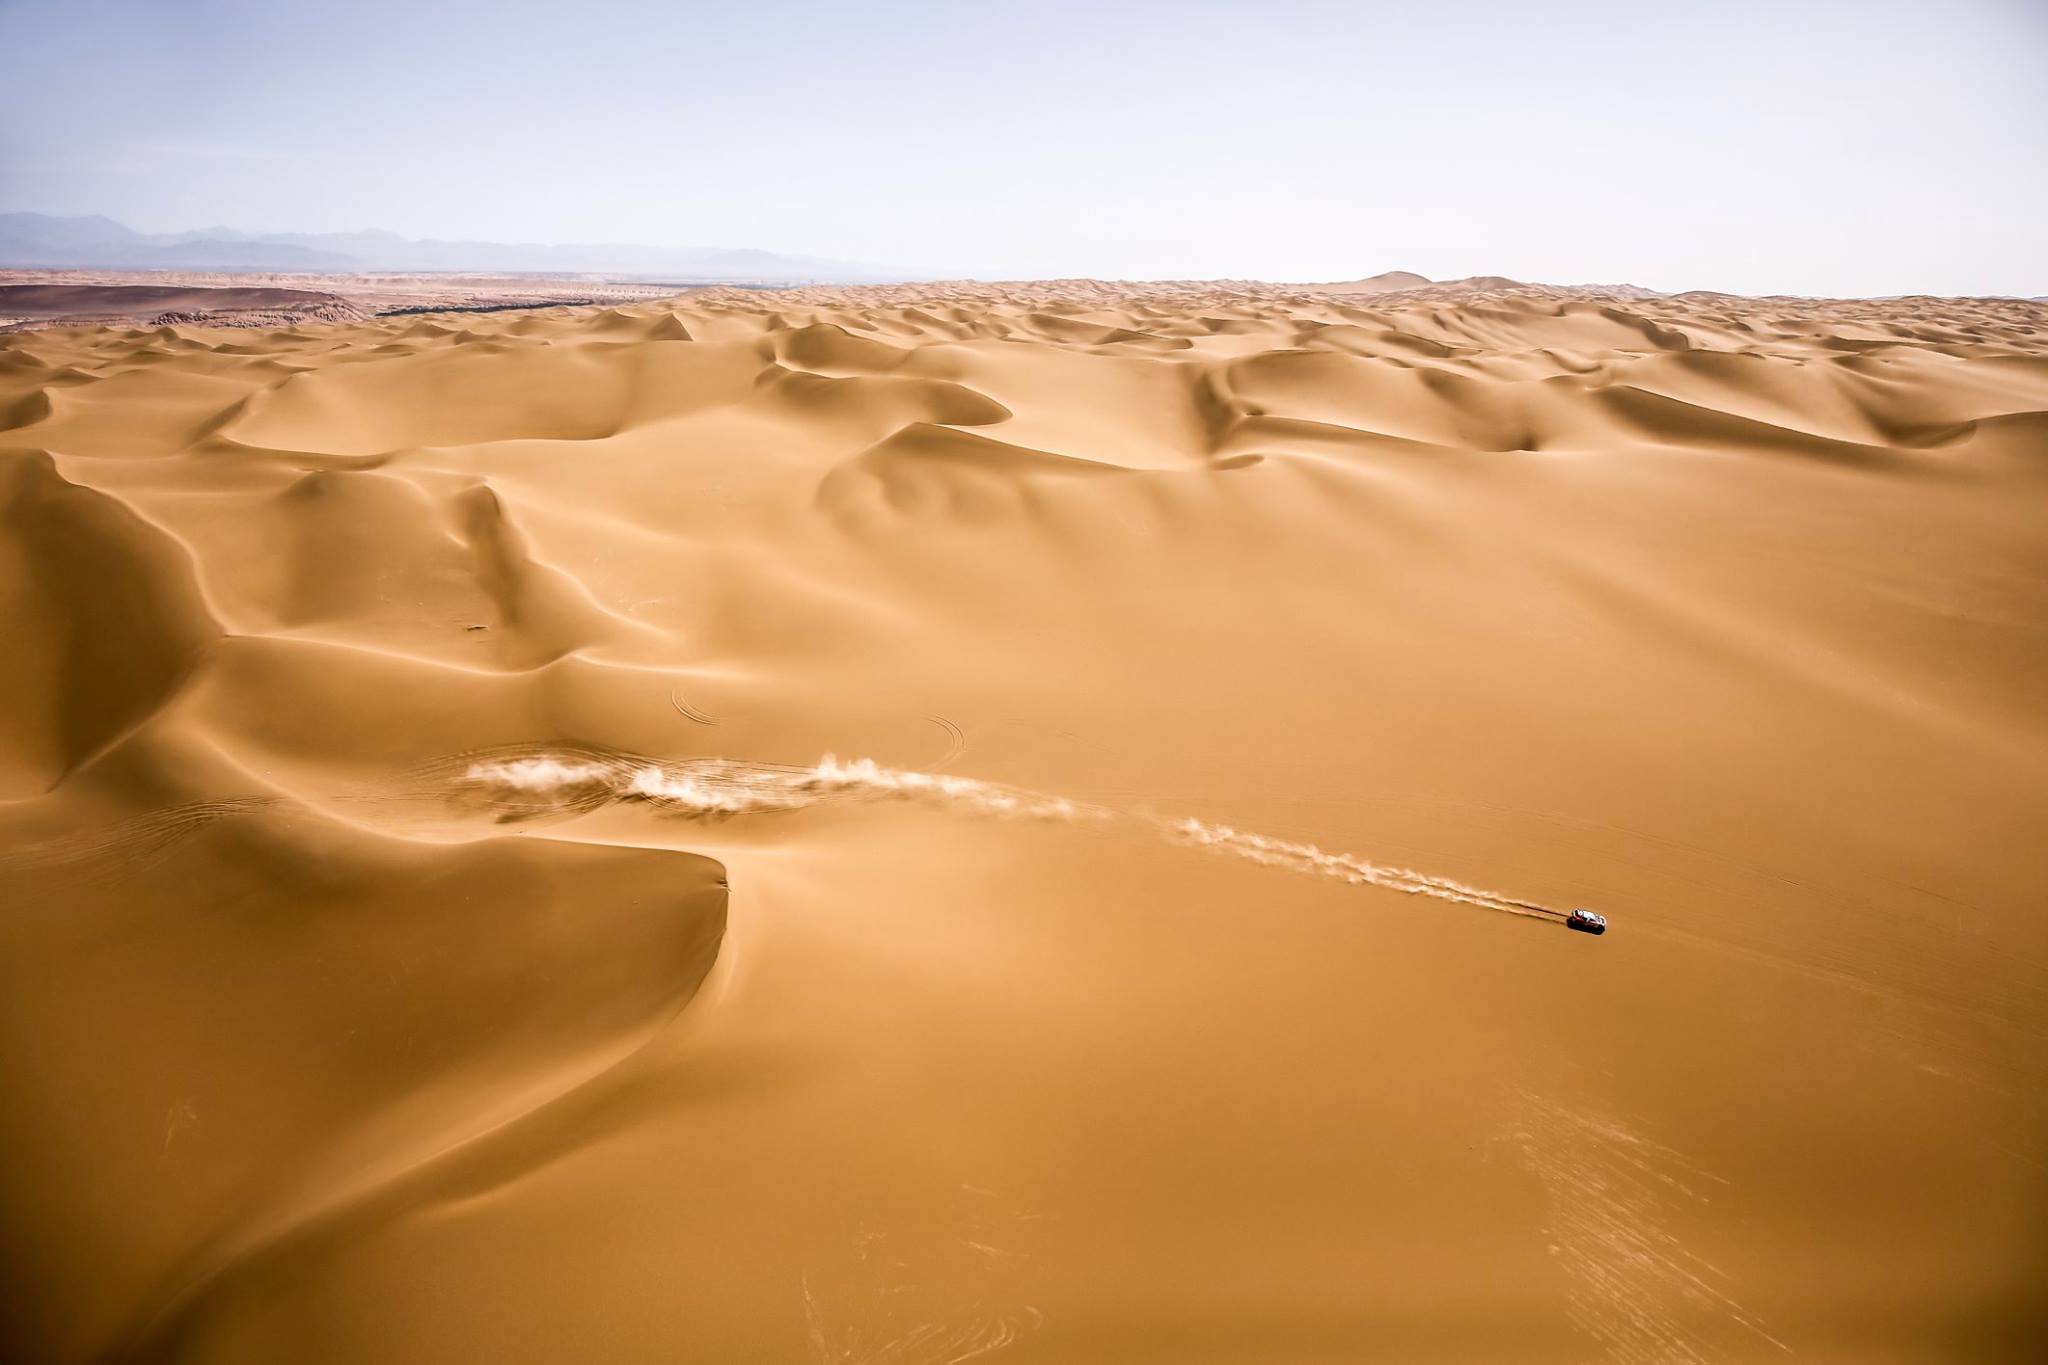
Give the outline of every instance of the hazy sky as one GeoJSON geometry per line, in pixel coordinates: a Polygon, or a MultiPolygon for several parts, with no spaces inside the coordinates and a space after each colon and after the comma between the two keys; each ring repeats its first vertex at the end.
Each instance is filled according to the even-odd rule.
{"type": "Polygon", "coordinates": [[[1350,278],[1383,270],[1806,293],[2048,292],[2048,0],[1377,4],[1276,0],[1019,0],[1015,3],[685,3],[207,0],[0,0],[0,208],[104,214],[143,230],[388,228],[412,236],[756,247],[990,276],[1350,278]]]}

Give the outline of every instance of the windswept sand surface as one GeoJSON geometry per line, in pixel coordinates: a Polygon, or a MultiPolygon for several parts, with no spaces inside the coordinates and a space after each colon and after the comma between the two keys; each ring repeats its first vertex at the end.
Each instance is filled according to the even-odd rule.
{"type": "Polygon", "coordinates": [[[1839,303],[1428,289],[1371,295],[1065,284],[803,292],[266,331],[57,329],[0,339],[0,973],[0,1293],[10,1357],[54,1361],[1059,1363],[1925,1361],[2034,1359],[2048,1321],[2048,307],[1980,299],[1839,303]],[[1604,939],[1562,932],[1552,912],[1581,904],[1613,917],[1604,939]]]}

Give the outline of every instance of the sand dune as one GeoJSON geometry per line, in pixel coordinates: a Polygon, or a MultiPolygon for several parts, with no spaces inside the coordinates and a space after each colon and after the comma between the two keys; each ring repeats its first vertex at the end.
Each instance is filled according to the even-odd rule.
{"type": "Polygon", "coordinates": [[[679,300],[267,329],[61,328],[0,337],[0,838],[5,1338],[32,1360],[1072,1362],[2023,1360],[2048,1332],[2048,708],[2048,306],[2015,300],[1669,297],[1393,275],[1326,289],[1212,282],[701,291],[679,300]],[[1574,904],[1611,914],[1604,939],[1556,928],[1574,904]]]}

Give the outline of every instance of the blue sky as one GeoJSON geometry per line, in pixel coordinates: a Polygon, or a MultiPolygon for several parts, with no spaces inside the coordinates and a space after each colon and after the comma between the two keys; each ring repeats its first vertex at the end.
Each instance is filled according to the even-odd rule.
{"type": "Polygon", "coordinates": [[[1093,3],[464,3],[0,0],[0,56],[10,116],[0,122],[0,208],[106,214],[137,228],[392,229],[411,236],[743,246],[996,276],[1348,278],[1388,270],[1798,293],[2048,292],[2048,1],[1380,4],[1271,0],[1097,0],[1093,3]]]}

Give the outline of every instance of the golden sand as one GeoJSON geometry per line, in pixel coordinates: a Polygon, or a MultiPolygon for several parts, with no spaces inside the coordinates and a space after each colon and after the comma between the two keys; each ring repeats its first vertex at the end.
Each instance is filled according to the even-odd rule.
{"type": "Polygon", "coordinates": [[[2026,1359],[2048,1316],[2048,305],[1942,298],[1846,303],[1484,289],[1361,292],[1065,283],[702,295],[671,302],[260,330],[58,330],[0,338],[0,1055],[4,1329],[25,1360],[1004,1363],[1933,1361],[2026,1359]],[[1554,913],[1584,904],[1611,916],[1605,938],[1561,932],[1554,913]]]}

